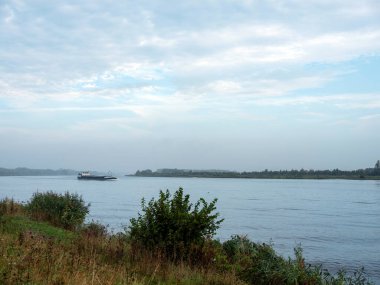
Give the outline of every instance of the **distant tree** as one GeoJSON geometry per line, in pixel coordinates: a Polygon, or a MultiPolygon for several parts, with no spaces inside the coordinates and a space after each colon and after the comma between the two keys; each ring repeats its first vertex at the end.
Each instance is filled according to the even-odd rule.
{"type": "Polygon", "coordinates": [[[375,169],[380,169],[380,160],[378,160],[375,165],[375,169]]]}
{"type": "Polygon", "coordinates": [[[135,174],[137,176],[151,176],[153,174],[152,170],[148,169],[144,170],[140,170],[142,171],[138,170],[135,174]]]}

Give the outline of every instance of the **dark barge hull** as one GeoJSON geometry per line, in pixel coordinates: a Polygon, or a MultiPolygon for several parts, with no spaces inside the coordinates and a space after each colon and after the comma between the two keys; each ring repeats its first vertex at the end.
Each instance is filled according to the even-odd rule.
{"type": "Polygon", "coordinates": [[[100,181],[111,180],[115,180],[118,178],[111,176],[97,176],[93,175],[91,176],[86,176],[78,177],[80,176],[76,177],[80,180],[96,180],[100,181]]]}

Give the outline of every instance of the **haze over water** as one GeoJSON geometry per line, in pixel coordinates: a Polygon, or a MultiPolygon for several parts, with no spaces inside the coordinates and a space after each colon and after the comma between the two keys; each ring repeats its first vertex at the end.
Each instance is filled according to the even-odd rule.
{"type": "Polygon", "coordinates": [[[20,201],[29,200],[33,192],[52,190],[58,192],[70,191],[83,195],[84,200],[91,203],[89,220],[93,219],[109,225],[112,230],[121,231],[131,217],[136,217],[140,207],[141,198],[149,199],[157,196],[160,189],[169,189],[173,191],[182,186],[194,201],[202,196],[208,201],[218,197],[217,210],[225,220],[218,231],[217,237],[224,241],[234,234],[246,235],[254,241],[273,242],[276,250],[286,256],[293,254],[293,248],[301,243],[307,262],[322,263],[326,267],[333,270],[344,267],[348,269],[357,268],[363,265],[376,284],[380,284],[380,181],[322,180],[277,180],[229,179],[167,178],[123,177],[116,181],[79,181],[74,177],[56,176],[58,177],[0,177],[0,198],[8,196],[20,201]]]}

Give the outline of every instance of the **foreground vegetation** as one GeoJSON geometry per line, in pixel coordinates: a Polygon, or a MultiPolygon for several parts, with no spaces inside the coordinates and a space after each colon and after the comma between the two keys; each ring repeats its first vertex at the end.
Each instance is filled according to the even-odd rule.
{"type": "Polygon", "coordinates": [[[350,276],[341,271],[335,276],[318,266],[311,266],[305,262],[300,248],[295,249],[295,257],[286,259],[276,254],[271,245],[255,243],[243,236],[234,236],[228,241],[222,243],[212,238],[222,221],[216,212],[216,200],[209,203],[202,199],[194,204],[190,203],[190,199],[181,188],[172,195],[169,191],[160,192],[159,198],[148,202],[142,201],[142,211],[137,218],[131,219],[130,224],[124,233],[110,234],[104,226],[96,222],[84,224],[83,220],[88,211],[88,207],[80,196],[67,193],[62,195],[49,192],[35,194],[25,206],[7,198],[0,202],[0,284],[311,284],[370,284],[361,270],[350,276]]]}

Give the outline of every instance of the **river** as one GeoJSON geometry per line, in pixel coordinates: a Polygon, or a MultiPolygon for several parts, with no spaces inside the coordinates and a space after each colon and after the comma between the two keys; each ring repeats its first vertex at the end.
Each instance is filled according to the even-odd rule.
{"type": "Polygon", "coordinates": [[[0,198],[11,197],[19,201],[28,201],[34,192],[51,190],[57,192],[68,191],[82,195],[85,201],[91,203],[89,220],[96,220],[109,226],[111,231],[122,231],[128,224],[129,219],[137,216],[142,198],[150,199],[157,196],[160,189],[173,191],[182,186],[194,201],[202,197],[209,201],[218,197],[217,209],[221,217],[225,219],[217,233],[216,237],[223,241],[235,234],[246,235],[254,241],[272,243],[277,252],[285,256],[293,255],[293,248],[301,243],[306,261],[314,264],[321,263],[327,268],[333,271],[340,267],[350,270],[364,266],[367,273],[376,284],[380,284],[380,181],[326,180],[282,180],[236,179],[178,178],[121,177],[115,181],[80,181],[70,176],[31,176],[27,177],[0,177],[0,198]]]}

